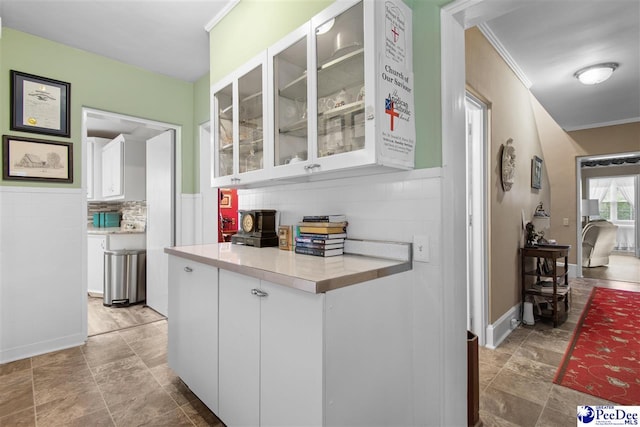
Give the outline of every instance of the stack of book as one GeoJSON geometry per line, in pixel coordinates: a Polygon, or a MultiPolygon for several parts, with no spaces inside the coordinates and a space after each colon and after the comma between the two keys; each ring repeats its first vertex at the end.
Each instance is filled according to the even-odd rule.
{"type": "Polygon", "coordinates": [[[348,224],[345,215],[321,215],[317,216],[304,216],[302,222],[298,223],[295,241],[295,253],[326,257],[334,256],[343,254],[344,242],[347,235],[346,230],[348,224]]]}

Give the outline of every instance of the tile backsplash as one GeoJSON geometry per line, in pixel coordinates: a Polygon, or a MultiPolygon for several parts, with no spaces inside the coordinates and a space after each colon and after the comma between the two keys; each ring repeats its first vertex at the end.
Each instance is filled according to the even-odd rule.
{"type": "Polygon", "coordinates": [[[99,212],[119,212],[121,215],[121,227],[125,224],[131,224],[136,229],[145,229],[146,225],[147,213],[146,201],[128,201],[122,202],[116,201],[112,202],[108,201],[100,201],[96,202],[88,202],[87,222],[92,223],[93,219],[93,214],[99,212]]]}

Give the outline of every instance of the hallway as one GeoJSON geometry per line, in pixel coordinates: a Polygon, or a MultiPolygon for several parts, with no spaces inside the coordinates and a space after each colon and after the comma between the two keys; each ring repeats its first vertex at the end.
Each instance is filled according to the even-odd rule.
{"type": "Polygon", "coordinates": [[[631,254],[618,253],[614,253],[609,256],[610,263],[606,266],[588,268],[584,267],[582,270],[585,278],[622,281],[629,282],[640,283],[640,258],[636,257],[631,254]]]}
{"type": "Polygon", "coordinates": [[[606,287],[629,290],[640,292],[640,284],[584,278],[571,280],[572,292],[572,305],[567,321],[555,329],[548,323],[537,321],[534,326],[520,326],[494,351],[481,346],[479,355],[480,387],[480,417],[485,426],[567,426],[576,424],[576,406],[581,405],[595,405],[616,404],[554,384],[554,377],[593,287],[606,287]]]}

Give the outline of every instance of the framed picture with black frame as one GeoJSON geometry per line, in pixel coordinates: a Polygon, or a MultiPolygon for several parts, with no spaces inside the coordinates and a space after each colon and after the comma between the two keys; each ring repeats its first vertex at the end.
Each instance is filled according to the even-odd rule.
{"type": "Polygon", "coordinates": [[[52,141],[30,138],[3,135],[3,180],[67,183],[73,183],[73,144],[69,142],[52,141]]]}
{"type": "Polygon", "coordinates": [[[541,189],[542,187],[541,183],[542,179],[542,166],[543,160],[536,156],[534,156],[531,163],[531,187],[537,189],[541,189]]]}
{"type": "Polygon", "coordinates": [[[70,83],[64,82],[17,71],[11,69],[10,74],[11,79],[10,92],[10,130],[64,137],[70,137],[70,83]]]}

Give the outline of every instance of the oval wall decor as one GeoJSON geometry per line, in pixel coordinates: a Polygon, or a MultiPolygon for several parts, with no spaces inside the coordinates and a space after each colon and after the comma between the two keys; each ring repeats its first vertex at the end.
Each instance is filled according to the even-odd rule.
{"type": "Polygon", "coordinates": [[[515,179],[516,166],[515,162],[516,156],[515,151],[515,147],[512,145],[513,141],[510,137],[506,142],[507,143],[502,145],[501,166],[501,176],[502,186],[504,191],[509,191],[512,187],[514,183],[515,179]]]}

